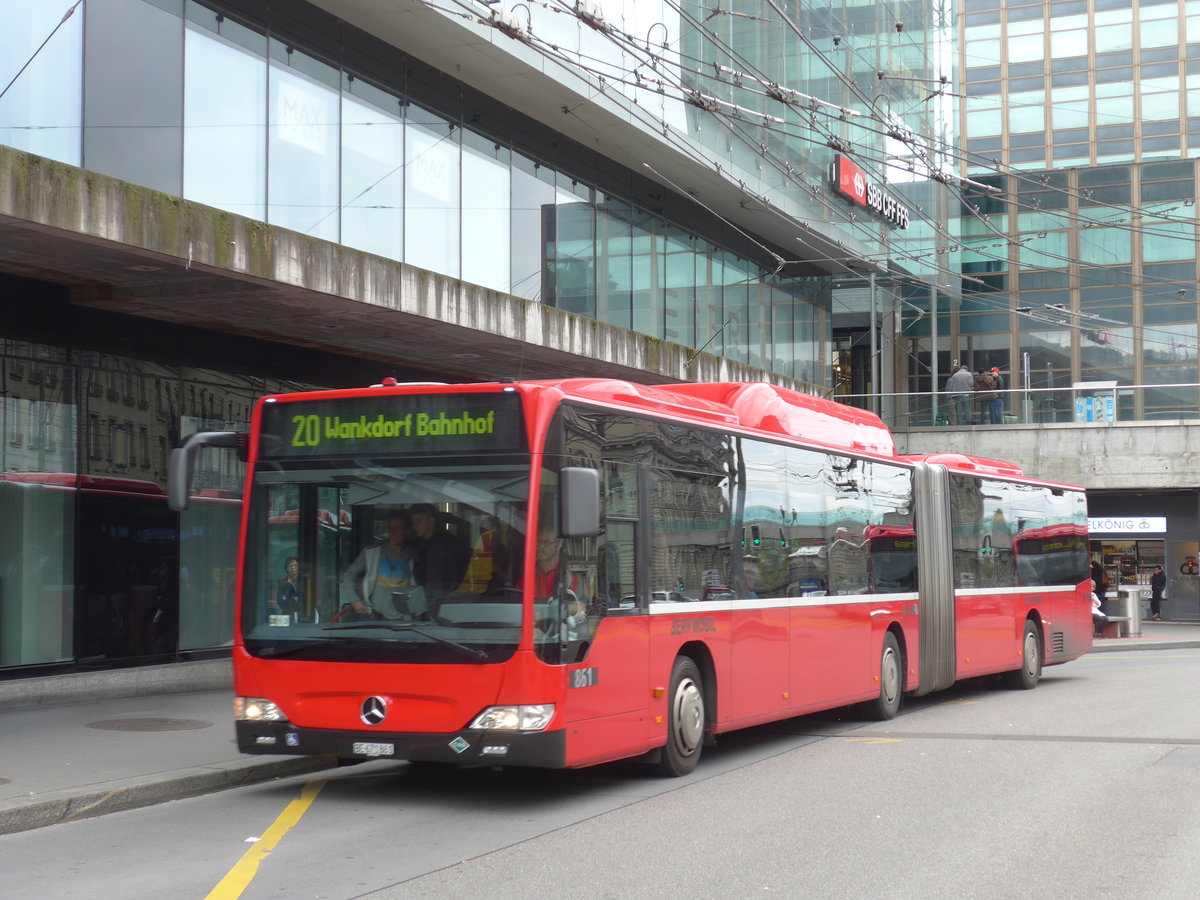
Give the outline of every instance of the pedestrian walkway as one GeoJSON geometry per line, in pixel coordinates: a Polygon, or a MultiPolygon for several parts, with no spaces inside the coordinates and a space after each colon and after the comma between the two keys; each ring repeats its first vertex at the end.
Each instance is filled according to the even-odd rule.
{"type": "Polygon", "coordinates": [[[232,712],[232,689],[226,660],[219,668],[217,681],[230,682],[222,687],[211,687],[212,677],[196,678],[204,690],[186,690],[186,685],[170,684],[168,666],[78,676],[32,679],[27,682],[0,683],[0,835],[329,768],[333,760],[301,757],[240,755],[235,745],[232,712]],[[116,697],[97,699],[94,694],[107,680],[116,697]],[[43,685],[41,694],[30,693],[31,681],[43,685]]]}
{"type": "MultiPolygon", "coordinates": [[[[0,683],[0,835],[329,768],[332,760],[282,756],[244,756],[236,750],[232,717],[232,692],[228,660],[209,664],[188,664],[0,683]]],[[[1106,652],[1200,647],[1200,623],[1143,622],[1141,637],[1096,640],[1092,652],[1106,652]]]]}
{"type": "Polygon", "coordinates": [[[1101,652],[1200,647],[1200,622],[1149,621],[1144,618],[1141,623],[1141,636],[1104,639],[1095,639],[1092,652],[1101,652]]]}

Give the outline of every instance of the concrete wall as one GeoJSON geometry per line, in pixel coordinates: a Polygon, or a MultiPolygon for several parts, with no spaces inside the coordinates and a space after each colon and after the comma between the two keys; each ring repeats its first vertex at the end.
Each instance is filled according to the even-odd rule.
{"type": "Polygon", "coordinates": [[[949,427],[915,430],[896,434],[898,452],[909,454],[951,452],[1006,460],[1020,465],[1028,475],[1050,480],[1081,485],[1092,490],[1150,490],[1200,487],[1200,424],[1138,422],[1117,424],[1000,426],[960,428],[949,427]]]}
{"type": "Polygon", "coordinates": [[[415,359],[426,369],[447,373],[445,380],[491,380],[504,375],[520,378],[609,377],[652,383],[684,381],[767,381],[802,390],[806,386],[769,372],[668,341],[218,210],[99,174],[0,146],[0,271],[70,286],[72,303],[113,312],[376,360],[415,359]]]}

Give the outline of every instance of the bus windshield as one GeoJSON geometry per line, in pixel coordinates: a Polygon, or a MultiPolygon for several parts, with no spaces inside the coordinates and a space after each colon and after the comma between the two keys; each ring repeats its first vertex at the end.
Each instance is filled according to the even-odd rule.
{"type": "Polygon", "coordinates": [[[261,463],[255,472],[250,499],[240,630],[246,651],[261,657],[335,661],[429,663],[495,662],[511,657],[519,641],[522,621],[519,566],[525,538],[530,471],[528,454],[487,455],[364,459],[283,460],[261,463]]]}

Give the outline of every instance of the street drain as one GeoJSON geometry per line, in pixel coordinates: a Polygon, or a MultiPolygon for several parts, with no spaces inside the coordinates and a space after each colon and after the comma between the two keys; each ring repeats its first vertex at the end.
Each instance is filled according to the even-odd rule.
{"type": "Polygon", "coordinates": [[[193,730],[210,727],[213,723],[201,720],[169,718],[125,718],[99,721],[87,724],[87,727],[103,730],[144,732],[159,732],[193,730]]]}

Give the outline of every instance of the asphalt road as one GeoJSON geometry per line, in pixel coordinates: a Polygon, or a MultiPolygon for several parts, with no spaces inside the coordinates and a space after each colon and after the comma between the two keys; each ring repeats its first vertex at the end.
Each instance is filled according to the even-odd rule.
{"type": "Polygon", "coordinates": [[[577,898],[790,897],[1002,898],[1195,897],[1200,878],[1200,649],[1095,654],[1047,672],[1035,692],[1016,692],[976,682],[909,703],[899,718],[881,725],[841,714],[807,717],[722,738],[688,779],[663,780],[628,762],[575,772],[441,770],[380,762],[0,837],[4,897],[137,898],[529,898],[561,893],[577,898]]]}

